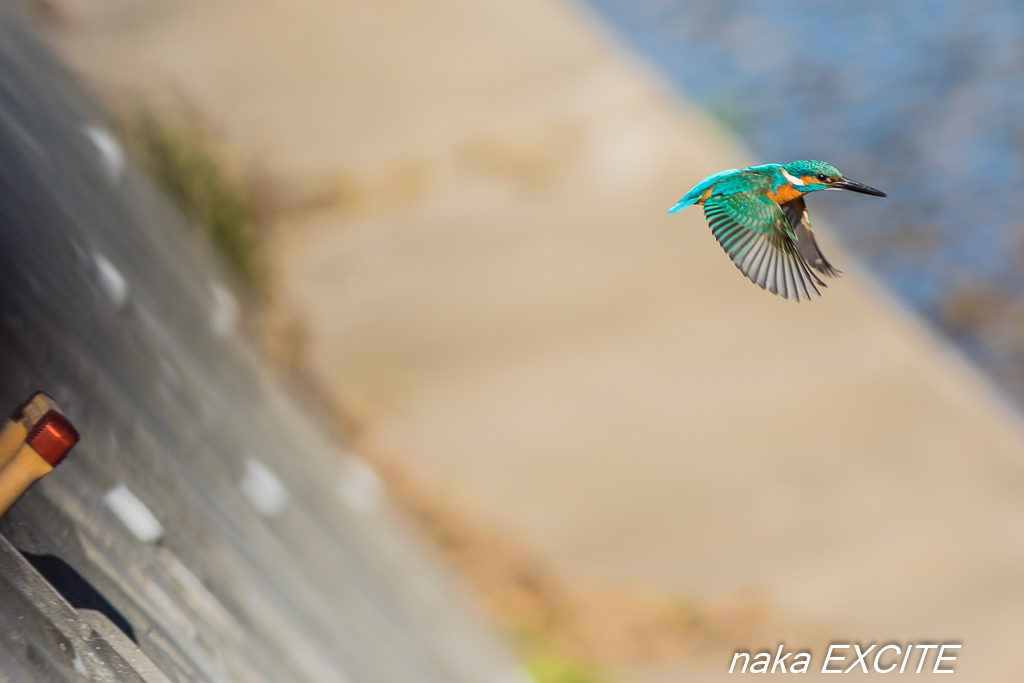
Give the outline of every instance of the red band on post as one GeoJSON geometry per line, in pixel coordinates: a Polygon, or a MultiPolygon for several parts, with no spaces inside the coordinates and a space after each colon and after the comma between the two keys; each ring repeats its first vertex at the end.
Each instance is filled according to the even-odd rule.
{"type": "Polygon", "coordinates": [[[38,454],[52,466],[57,466],[66,456],[79,440],[79,434],[67,418],[56,411],[50,410],[41,419],[28,437],[27,442],[38,454]]]}

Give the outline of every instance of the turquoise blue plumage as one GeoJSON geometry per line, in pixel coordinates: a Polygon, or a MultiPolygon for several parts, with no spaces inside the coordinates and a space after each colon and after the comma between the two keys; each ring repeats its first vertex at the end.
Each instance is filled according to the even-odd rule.
{"type": "Polygon", "coordinates": [[[819,276],[835,277],[840,273],[825,259],[815,240],[803,197],[810,192],[832,189],[840,189],[884,197],[886,193],[846,178],[834,167],[822,161],[803,160],[784,164],[766,164],[745,169],[730,169],[708,176],[686,193],[668,212],[675,213],[693,205],[702,205],[713,234],[740,271],[758,286],[798,303],[802,297],[809,300],[811,292],[821,295],[818,288],[827,286],[819,276]]]}

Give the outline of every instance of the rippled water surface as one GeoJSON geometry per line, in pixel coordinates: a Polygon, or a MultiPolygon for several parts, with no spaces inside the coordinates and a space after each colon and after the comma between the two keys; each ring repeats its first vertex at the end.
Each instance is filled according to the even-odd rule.
{"type": "Polygon", "coordinates": [[[867,262],[898,297],[946,330],[1015,396],[1024,399],[1024,2],[935,0],[832,2],[735,0],[587,0],[622,37],[671,78],[681,91],[733,129],[761,161],[783,162],[813,157],[831,162],[848,176],[889,192],[887,200],[840,192],[809,199],[814,213],[828,220],[841,240],[867,262]]]}

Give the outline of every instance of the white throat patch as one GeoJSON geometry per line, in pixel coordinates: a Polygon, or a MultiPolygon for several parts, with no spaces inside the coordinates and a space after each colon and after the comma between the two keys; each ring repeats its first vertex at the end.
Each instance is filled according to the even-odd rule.
{"type": "Polygon", "coordinates": [[[793,186],[803,186],[806,184],[803,180],[788,173],[785,168],[782,168],[781,171],[784,176],[789,183],[793,186]]]}

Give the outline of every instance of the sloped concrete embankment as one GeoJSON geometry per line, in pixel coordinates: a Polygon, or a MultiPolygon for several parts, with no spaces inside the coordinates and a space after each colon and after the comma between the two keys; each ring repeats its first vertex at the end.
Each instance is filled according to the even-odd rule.
{"type": "Polygon", "coordinates": [[[0,667],[11,681],[368,681],[499,681],[512,670],[500,649],[459,609],[453,593],[405,535],[367,470],[328,441],[255,356],[237,328],[237,307],[224,275],[193,231],[126,159],[106,129],[104,116],[80,96],[68,75],[5,5],[0,5],[0,406],[12,408],[38,388],[58,398],[83,437],[71,456],[0,520],[0,667]]]}

